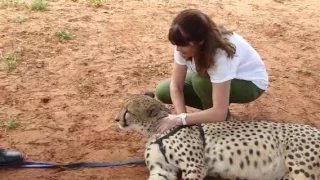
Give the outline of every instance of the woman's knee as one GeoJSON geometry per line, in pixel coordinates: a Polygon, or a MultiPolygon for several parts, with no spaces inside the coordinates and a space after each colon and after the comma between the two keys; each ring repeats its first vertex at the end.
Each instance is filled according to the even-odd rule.
{"type": "Polygon", "coordinates": [[[211,95],[212,93],[212,84],[209,77],[208,78],[206,77],[202,77],[196,74],[195,73],[192,77],[192,84],[194,88],[194,90],[198,93],[211,95]]]}
{"type": "Polygon", "coordinates": [[[171,104],[172,103],[170,93],[170,82],[171,80],[169,79],[167,79],[161,82],[161,83],[157,85],[156,90],[156,98],[162,102],[167,104],[171,104]]]}
{"type": "Polygon", "coordinates": [[[202,105],[202,109],[206,109],[211,108],[213,104],[212,99],[212,84],[209,77],[208,78],[199,76],[200,75],[194,74],[192,78],[192,85],[194,90],[201,101],[202,105]]]}

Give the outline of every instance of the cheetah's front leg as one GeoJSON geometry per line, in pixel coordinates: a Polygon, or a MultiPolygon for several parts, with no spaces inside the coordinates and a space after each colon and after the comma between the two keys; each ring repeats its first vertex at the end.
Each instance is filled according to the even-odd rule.
{"type": "Polygon", "coordinates": [[[195,165],[191,164],[187,166],[185,170],[184,168],[182,171],[182,174],[183,180],[203,180],[206,176],[207,172],[207,168],[206,170],[205,166],[201,165],[195,165]]]}
{"type": "Polygon", "coordinates": [[[145,153],[145,158],[147,167],[150,173],[148,180],[177,180],[177,177],[178,169],[170,164],[166,162],[166,161],[163,155],[159,149],[159,146],[155,144],[151,144],[147,149],[145,153]]]}
{"type": "Polygon", "coordinates": [[[310,178],[308,178],[301,174],[288,173],[284,178],[281,179],[284,180],[315,180],[317,179],[313,179],[309,177],[310,178]]]}
{"type": "Polygon", "coordinates": [[[148,179],[149,180],[177,180],[177,176],[174,175],[170,173],[154,173],[150,175],[148,179]]]}

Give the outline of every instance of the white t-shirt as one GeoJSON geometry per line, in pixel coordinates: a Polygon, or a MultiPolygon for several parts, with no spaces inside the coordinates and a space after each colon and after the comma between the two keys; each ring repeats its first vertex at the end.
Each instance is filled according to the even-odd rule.
{"type": "MultiPolygon", "coordinates": [[[[233,79],[237,79],[251,81],[257,86],[261,89],[265,90],[268,86],[269,82],[268,76],[265,65],[261,58],[255,49],[245,40],[241,36],[234,32],[233,35],[229,37],[230,42],[236,46],[236,52],[235,56],[231,59],[227,57],[227,53],[222,49],[218,49],[215,56],[215,66],[208,69],[208,73],[210,77],[211,83],[221,83],[233,79]]],[[[174,58],[175,62],[181,65],[186,65],[190,71],[196,72],[196,67],[193,59],[192,61],[188,61],[179,54],[175,47],[174,58]]]]}

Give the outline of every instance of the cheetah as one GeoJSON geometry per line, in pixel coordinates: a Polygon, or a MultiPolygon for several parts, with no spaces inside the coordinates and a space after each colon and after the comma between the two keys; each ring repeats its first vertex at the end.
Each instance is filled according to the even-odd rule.
{"type": "Polygon", "coordinates": [[[242,121],[238,120],[227,121],[197,125],[188,125],[175,127],[169,130],[159,137],[155,134],[155,125],[157,121],[171,113],[168,107],[149,94],[136,94],[129,97],[125,102],[121,109],[117,114],[115,120],[122,130],[136,130],[147,138],[146,149],[144,155],[146,166],[149,171],[149,176],[148,180],[174,180],[178,179],[178,174],[181,173],[184,180],[203,180],[206,176],[213,177],[219,177],[225,179],[246,180],[320,180],[320,132],[317,128],[307,125],[300,124],[278,123],[269,121],[253,120],[242,121]]]}

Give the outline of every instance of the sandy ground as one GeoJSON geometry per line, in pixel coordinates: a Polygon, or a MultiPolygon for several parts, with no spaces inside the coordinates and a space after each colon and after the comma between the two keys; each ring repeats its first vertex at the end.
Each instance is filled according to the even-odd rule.
{"type": "MultiPolygon", "coordinates": [[[[47,11],[33,11],[20,5],[13,7],[0,7],[0,49],[3,56],[0,60],[0,118],[1,124],[10,119],[14,119],[20,125],[15,129],[7,130],[3,125],[0,129],[0,147],[17,150],[26,154],[26,160],[47,161],[59,163],[80,162],[107,162],[143,159],[145,138],[136,133],[125,133],[120,131],[114,121],[114,117],[123,98],[129,94],[142,93],[148,90],[154,90],[157,84],[164,79],[170,77],[173,48],[167,39],[167,32],[172,19],[178,12],[186,8],[199,8],[207,13],[218,22],[237,32],[247,39],[260,53],[267,67],[271,83],[265,94],[255,102],[245,105],[232,105],[231,111],[238,119],[265,119],[276,121],[308,123],[320,127],[320,51],[319,20],[320,4],[319,0],[241,0],[171,0],[151,1],[143,0],[109,0],[101,7],[93,7],[84,2],[53,0],[48,2],[47,11]],[[3,70],[5,64],[4,55],[17,50],[23,55],[18,56],[17,68],[11,74],[3,70]],[[72,35],[71,40],[63,40],[54,35],[61,29],[67,29],[72,35]]],[[[0,180],[9,180],[38,179],[45,180],[69,180],[122,179],[139,180],[147,178],[148,173],[144,166],[77,169],[73,170],[29,169],[0,171],[0,180]]]]}

